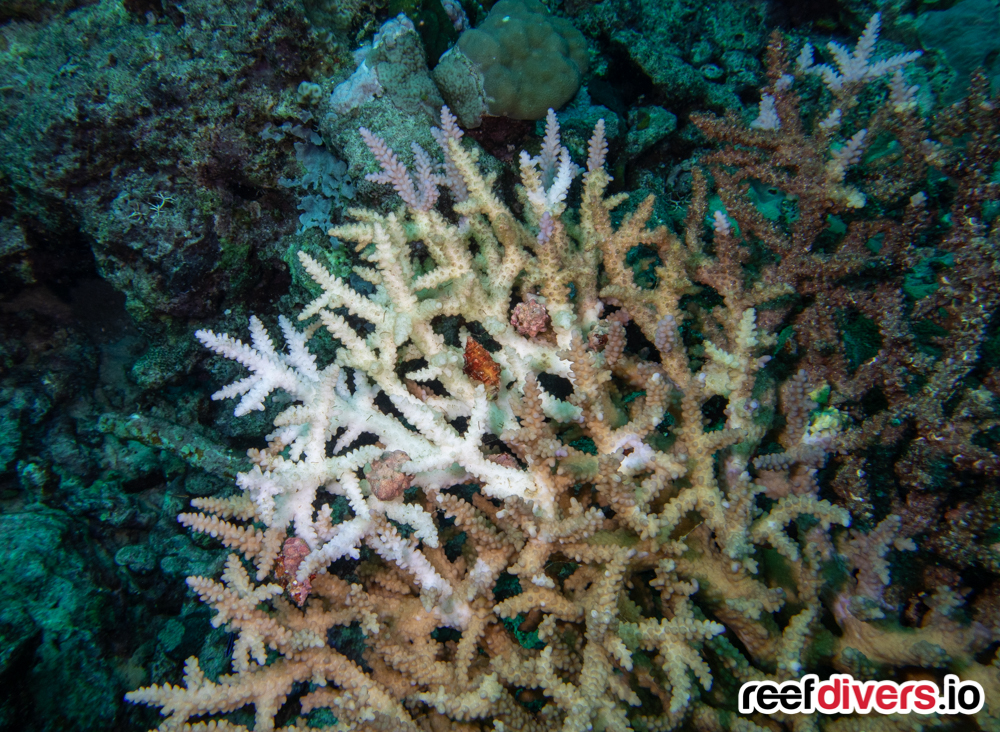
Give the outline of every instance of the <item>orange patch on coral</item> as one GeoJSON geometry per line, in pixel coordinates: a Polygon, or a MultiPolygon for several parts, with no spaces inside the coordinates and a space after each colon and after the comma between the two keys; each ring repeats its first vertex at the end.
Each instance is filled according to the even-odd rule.
{"type": "Polygon", "coordinates": [[[465,361],[464,373],[475,381],[484,384],[488,400],[495,400],[499,392],[501,368],[481,345],[471,337],[467,338],[464,357],[465,361]]]}

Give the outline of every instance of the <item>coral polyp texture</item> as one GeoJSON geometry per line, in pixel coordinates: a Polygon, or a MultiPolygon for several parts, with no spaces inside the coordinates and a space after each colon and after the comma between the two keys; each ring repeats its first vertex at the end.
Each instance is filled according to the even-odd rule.
{"type": "Polygon", "coordinates": [[[876,16],[854,52],[834,48],[839,70],[815,64],[810,51],[793,68],[778,34],[768,48],[769,79],[755,122],[700,116],[695,124],[720,146],[701,161],[683,235],[650,225],[654,199],[627,204],[627,194],[609,192],[603,121],[594,129],[583,168],[573,163],[551,110],[539,154],[521,153],[517,200],[505,201],[446,108],[436,134],[438,159],[414,145],[412,172],[376,132],[360,132],[383,170],[369,179],[392,186],[402,202],[391,211],[357,207],[330,235],[354,244],[365,264],[354,267],[353,285],[304,252],[298,255],[319,293],[292,321],[281,318],[283,349],[254,317],[248,343],[204,330],[202,344],[250,370],[212,398],[238,400],[236,415],[263,409],[268,395],[281,389],[290,399],[232,498],[197,498],[180,521],[233,549],[221,580],[192,576],[187,583],[235,635],[232,674],[212,680],[189,658],[181,686],[154,685],[129,693],[128,700],[162,707],[164,730],[239,730],[302,729],[333,722],[339,730],[807,730],[906,729],[942,722],[934,716],[877,719],[736,713],[736,691],[742,681],[795,678],[812,669],[847,671],[861,677],[958,671],[987,688],[979,724],[993,729],[1000,691],[996,667],[973,659],[997,638],[991,602],[961,610],[963,591],[942,574],[901,625],[890,583],[890,557],[916,550],[915,536],[949,537],[932,516],[937,495],[917,473],[931,463],[972,476],[996,476],[997,458],[972,436],[995,425],[980,387],[967,381],[996,299],[996,235],[978,223],[992,156],[978,102],[954,111],[947,138],[932,142],[901,74],[911,55],[869,64],[879,30],[876,16]],[[909,318],[891,277],[863,294],[850,288],[873,266],[906,273],[924,258],[935,228],[920,186],[929,165],[948,171],[957,181],[951,227],[932,245],[949,266],[947,286],[926,287],[909,318]],[[861,311],[881,334],[883,349],[857,364],[845,355],[834,319],[847,306],[861,311]],[[873,508],[870,460],[892,450],[903,491],[873,508]],[[829,86],[827,113],[803,122],[796,89],[812,74],[829,86]],[[795,200],[795,216],[767,218],[747,193],[752,180],[795,200]],[[947,325],[953,336],[935,352],[917,350],[908,323],[916,317],[947,325]],[[638,277],[630,263],[638,250],[656,261],[651,276],[638,277]],[[362,638],[353,651],[333,642],[347,625],[362,638]],[[861,158],[870,139],[890,149],[871,164],[861,158]],[[314,342],[335,342],[335,356],[321,364],[314,342]],[[858,109],[860,94],[885,90],[879,104],[858,109]],[[836,238],[827,233],[834,217],[851,214],[836,238]],[[884,201],[903,199],[896,218],[884,214],[884,201]],[[880,408],[858,406],[878,387],[880,408]],[[961,145],[979,146],[958,166],[961,145]],[[773,355],[795,351],[778,369],[773,355]]]}

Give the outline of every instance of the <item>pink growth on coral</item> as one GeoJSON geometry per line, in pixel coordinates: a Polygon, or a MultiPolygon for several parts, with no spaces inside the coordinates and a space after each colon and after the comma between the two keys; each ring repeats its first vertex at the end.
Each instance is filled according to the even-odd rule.
{"type": "Polygon", "coordinates": [[[293,537],[286,540],[278,557],[275,568],[275,577],[298,606],[302,606],[312,590],[311,581],[315,575],[311,575],[301,582],[295,578],[299,567],[304,558],[309,554],[310,550],[306,542],[298,537],[293,537]]]}
{"type": "Polygon", "coordinates": [[[549,327],[549,317],[545,307],[536,296],[528,294],[524,301],[514,307],[511,317],[511,323],[520,335],[534,337],[549,327]]]}
{"type": "Polygon", "coordinates": [[[487,456],[486,460],[508,468],[521,469],[515,457],[507,453],[498,454],[487,456]]]}
{"type": "Polygon", "coordinates": [[[372,469],[366,476],[372,492],[381,501],[391,501],[401,496],[406,489],[410,487],[411,477],[400,471],[401,466],[410,460],[406,452],[399,450],[391,452],[386,452],[378,459],[372,462],[372,469]]]}

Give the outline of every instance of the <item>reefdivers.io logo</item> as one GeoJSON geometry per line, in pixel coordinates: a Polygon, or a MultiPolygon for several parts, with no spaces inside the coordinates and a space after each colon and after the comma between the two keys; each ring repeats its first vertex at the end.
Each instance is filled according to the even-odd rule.
{"type": "Polygon", "coordinates": [[[958,676],[951,674],[945,676],[943,690],[934,681],[920,680],[898,683],[891,681],[857,681],[849,674],[834,674],[827,680],[821,682],[816,674],[809,674],[800,679],[782,682],[762,681],[745,682],[740,688],[738,706],[740,713],[760,712],[766,714],[781,712],[790,714],[819,712],[825,714],[856,713],[907,714],[913,712],[920,714],[974,714],[984,706],[985,698],[982,686],[977,682],[960,680],[958,676]]]}

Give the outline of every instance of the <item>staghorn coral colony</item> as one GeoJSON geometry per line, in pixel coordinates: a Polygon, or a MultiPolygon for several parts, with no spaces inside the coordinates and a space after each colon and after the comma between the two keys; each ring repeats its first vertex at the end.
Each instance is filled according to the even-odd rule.
{"type": "Polygon", "coordinates": [[[735,700],[740,682],[842,671],[863,678],[931,678],[950,670],[984,685],[987,704],[974,720],[984,730],[1000,725],[1000,673],[988,651],[998,639],[997,596],[964,585],[961,567],[997,565],[990,526],[994,488],[941,514],[946,486],[993,485],[999,466],[993,444],[997,374],[978,362],[997,303],[998,229],[985,223],[996,195],[997,113],[982,75],[973,79],[969,98],[929,126],[903,73],[915,53],[874,60],[880,17],[874,16],[853,50],[831,43],[832,63],[818,63],[808,44],[792,59],[782,34],[772,34],[757,118],[703,114],[692,120],[716,148],[698,160],[683,233],[649,225],[655,202],[609,191],[604,120],[593,129],[583,167],[573,162],[551,109],[538,155],[521,152],[516,196],[505,197],[446,107],[435,130],[437,159],[415,144],[411,172],[375,130],[359,132],[381,169],[368,180],[391,186],[402,201],[394,208],[353,208],[330,235],[354,245],[362,260],[349,282],[303,251],[298,260],[320,290],[294,322],[281,318],[283,349],[254,317],[250,344],[204,329],[196,335],[205,346],[250,370],[212,397],[238,400],[236,416],[263,409],[268,394],[281,389],[291,398],[231,498],[197,498],[180,522],[232,549],[222,578],[190,577],[187,584],[235,635],[231,673],[212,680],[189,658],[181,685],[151,685],[129,693],[128,700],[162,708],[164,730],[309,729],[328,721],[343,730],[885,730],[934,728],[955,721],[936,716],[739,715],[735,700]],[[951,560],[908,579],[909,595],[892,574],[919,547],[951,560]],[[926,188],[930,169],[949,181],[948,210],[936,209],[926,188]],[[804,112],[799,90],[819,82],[827,108],[804,112]],[[360,651],[331,641],[345,625],[361,634],[360,651]],[[336,345],[325,363],[310,347],[326,338],[336,345]],[[252,706],[252,721],[224,715],[252,706]],[[653,262],[645,272],[636,266],[636,250],[653,262]]]}

